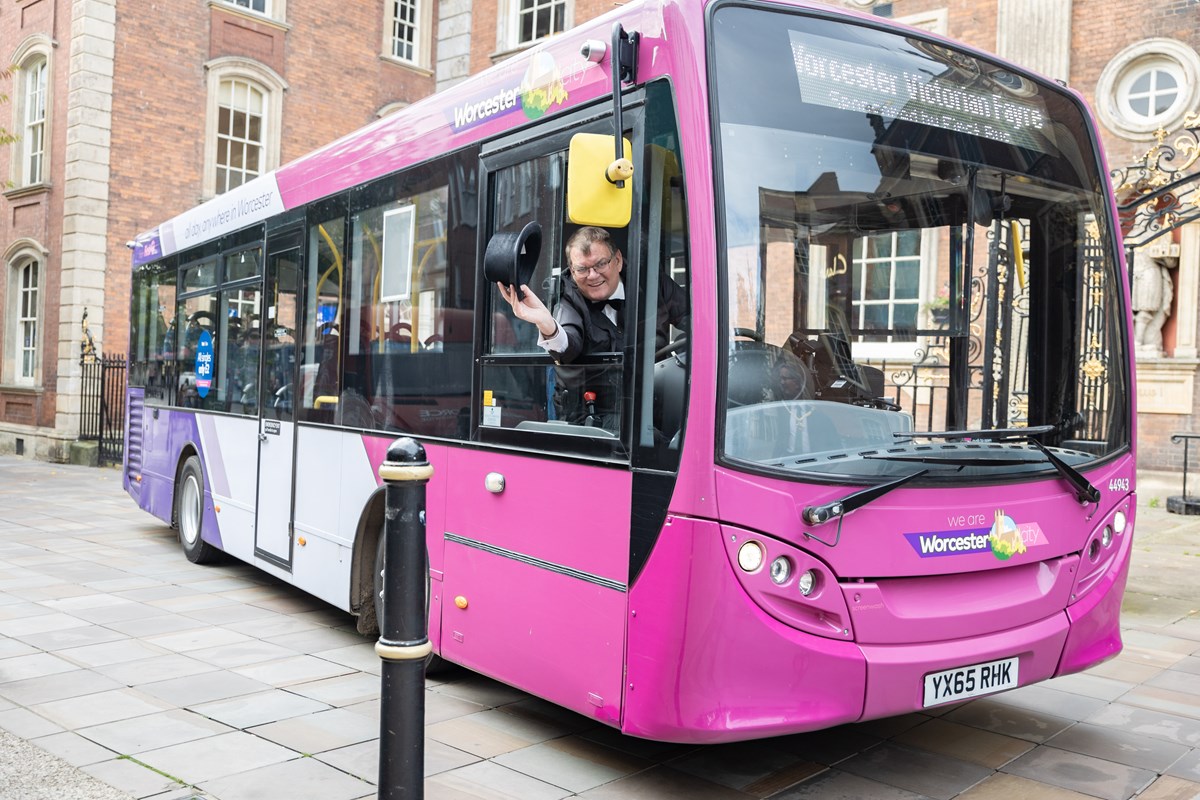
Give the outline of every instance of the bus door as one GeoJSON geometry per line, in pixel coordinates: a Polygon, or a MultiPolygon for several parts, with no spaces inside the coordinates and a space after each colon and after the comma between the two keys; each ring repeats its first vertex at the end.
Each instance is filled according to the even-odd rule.
{"type": "Polygon", "coordinates": [[[302,230],[298,228],[270,235],[268,240],[261,330],[262,342],[259,388],[259,461],[255,555],[286,569],[290,569],[292,554],[294,495],[294,405],[297,359],[296,349],[300,283],[302,230]]]}
{"type": "MultiPolygon", "coordinates": [[[[632,486],[628,445],[631,433],[625,352],[592,352],[568,365],[557,364],[539,344],[536,326],[516,317],[496,286],[480,277],[476,328],[482,330],[471,421],[483,448],[454,448],[449,451],[446,484],[455,495],[446,505],[441,655],[608,724],[620,724],[632,486]]],[[[541,228],[540,254],[527,286],[551,309],[559,302],[570,271],[563,258],[563,245],[577,227],[564,221],[564,198],[568,137],[565,133],[513,148],[501,143],[482,159],[486,190],[482,224],[485,242],[520,232],[535,221],[541,228]]],[[[631,227],[612,232],[615,244],[627,254],[631,227]]]]}

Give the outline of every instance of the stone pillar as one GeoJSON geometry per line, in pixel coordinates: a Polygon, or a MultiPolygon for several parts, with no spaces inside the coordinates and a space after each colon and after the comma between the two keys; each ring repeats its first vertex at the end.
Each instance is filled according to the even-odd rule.
{"type": "Polygon", "coordinates": [[[1070,53],[1072,0],[998,0],[997,21],[997,52],[1001,57],[1055,79],[1068,80],[1070,71],[1070,53]]]}
{"type": "Polygon", "coordinates": [[[61,280],[56,419],[56,434],[70,440],[77,438],[80,427],[81,375],[79,361],[83,311],[88,308],[90,329],[100,349],[123,352],[125,345],[104,340],[105,273],[107,260],[109,178],[115,38],[115,0],[74,0],[72,5],[63,196],[63,232],[61,246],[61,280]]]}
{"type": "Polygon", "coordinates": [[[1176,358],[1194,359],[1200,356],[1200,349],[1197,344],[1197,321],[1199,312],[1198,301],[1200,294],[1200,223],[1193,223],[1180,228],[1180,246],[1175,320],[1176,324],[1176,339],[1173,354],[1176,358]]]}
{"type": "Polygon", "coordinates": [[[435,74],[436,78],[436,90],[440,91],[465,79],[470,73],[471,28],[473,0],[440,0],[439,5],[435,74]]]}

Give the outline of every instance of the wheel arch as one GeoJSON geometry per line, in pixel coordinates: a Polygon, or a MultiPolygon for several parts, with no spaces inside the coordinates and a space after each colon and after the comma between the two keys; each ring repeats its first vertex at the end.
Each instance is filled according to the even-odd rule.
{"type": "Polygon", "coordinates": [[[376,489],[367,500],[360,515],[355,533],[349,585],[349,608],[359,619],[359,628],[366,622],[374,631],[375,615],[373,592],[373,575],[376,549],[383,527],[385,516],[385,489],[381,486],[376,489]]]}

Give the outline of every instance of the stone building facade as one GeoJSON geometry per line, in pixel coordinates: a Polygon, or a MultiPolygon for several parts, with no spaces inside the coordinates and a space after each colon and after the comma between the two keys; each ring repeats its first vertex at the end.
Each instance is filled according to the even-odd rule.
{"type": "MultiPolygon", "coordinates": [[[[143,3],[111,0],[10,0],[0,12],[0,48],[17,68],[0,88],[10,99],[0,122],[20,138],[0,151],[0,172],[9,180],[0,205],[0,453],[18,451],[53,460],[64,459],[79,430],[79,354],[85,309],[89,333],[104,353],[124,353],[128,326],[129,258],[124,243],[138,233],[258,173],[271,169],[401,106],[480,71],[537,40],[603,13],[613,6],[606,0],[192,0],[143,3]]],[[[1200,110],[1200,0],[836,0],[840,5],[905,21],[1009,58],[1077,88],[1097,110],[1110,167],[1135,162],[1155,141],[1156,130],[1175,131],[1200,110]]],[[[1140,460],[1148,468],[1178,468],[1182,457],[1169,434],[1192,428],[1200,353],[1197,342],[1200,313],[1200,231],[1193,225],[1158,243],[1170,252],[1171,303],[1159,353],[1138,356],[1140,460]]]]}

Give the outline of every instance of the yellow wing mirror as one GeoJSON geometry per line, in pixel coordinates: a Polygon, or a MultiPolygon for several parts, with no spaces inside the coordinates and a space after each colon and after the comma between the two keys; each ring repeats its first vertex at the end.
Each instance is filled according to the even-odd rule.
{"type": "Polygon", "coordinates": [[[579,133],[572,137],[569,150],[567,176],[567,210],[569,220],[574,224],[618,228],[627,226],[631,220],[633,164],[631,160],[631,142],[622,138],[624,158],[614,159],[615,152],[613,136],[606,134],[579,133]]]}

